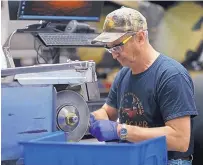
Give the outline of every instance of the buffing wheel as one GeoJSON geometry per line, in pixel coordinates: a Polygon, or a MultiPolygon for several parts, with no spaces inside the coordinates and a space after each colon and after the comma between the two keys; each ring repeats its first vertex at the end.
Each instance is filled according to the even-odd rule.
{"type": "Polygon", "coordinates": [[[89,122],[89,109],[87,104],[83,97],[78,93],[74,91],[68,90],[64,90],[57,93],[57,110],[56,121],[58,129],[59,129],[63,131],[67,134],[67,140],[77,142],[81,140],[87,131],[88,130],[89,122]]]}

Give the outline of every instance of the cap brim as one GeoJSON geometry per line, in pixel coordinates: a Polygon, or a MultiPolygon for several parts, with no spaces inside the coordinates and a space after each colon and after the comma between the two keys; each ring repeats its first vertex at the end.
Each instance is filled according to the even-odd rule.
{"type": "Polygon", "coordinates": [[[114,33],[108,32],[104,32],[102,33],[90,42],[93,44],[95,44],[97,42],[107,43],[116,41],[118,39],[127,33],[114,33]]]}

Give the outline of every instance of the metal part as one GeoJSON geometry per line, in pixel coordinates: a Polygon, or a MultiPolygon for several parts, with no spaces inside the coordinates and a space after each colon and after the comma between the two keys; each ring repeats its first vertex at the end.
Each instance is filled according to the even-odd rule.
{"type": "Polygon", "coordinates": [[[57,114],[57,124],[58,128],[64,131],[65,132],[70,132],[74,130],[78,125],[79,119],[79,113],[75,107],[71,105],[66,106],[66,105],[60,109],[59,110],[57,114]]]}
{"type": "Polygon", "coordinates": [[[56,120],[57,126],[60,130],[64,131],[67,135],[67,141],[73,141],[77,142],[81,140],[86,133],[88,129],[89,123],[89,109],[87,104],[83,97],[78,93],[70,90],[64,90],[57,93],[57,113],[56,120]]]}
{"type": "MultiPolygon", "coordinates": [[[[46,64],[34,66],[30,66],[22,67],[12,68],[2,69],[1,71],[1,75],[4,76],[9,76],[19,74],[25,74],[36,73],[49,72],[53,71],[70,70],[76,70],[80,71],[81,70],[85,70],[89,68],[91,66],[94,73],[95,64],[94,62],[84,61],[70,61],[69,63],[57,64],[46,64]]],[[[92,75],[93,73],[95,77],[95,75],[93,72],[92,75]]]]}
{"type": "Polygon", "coordinates": [[[86,61],[80,62],[82,61],[70,61],[72,62],[61,64],[48,64],[37,66],[22,67],[14,68],[10,68],[1,70],[2,74],[9,75],[7,74],[15,75],[14,79],[18,81],[21,85],[25,85],[32,84],[32,85],[37,84],[68,84],[71,86],[81,85],[81,84],[89,82],[92,83],[97,81],[97,79],[95,71],[95,62],[86,61]]]}

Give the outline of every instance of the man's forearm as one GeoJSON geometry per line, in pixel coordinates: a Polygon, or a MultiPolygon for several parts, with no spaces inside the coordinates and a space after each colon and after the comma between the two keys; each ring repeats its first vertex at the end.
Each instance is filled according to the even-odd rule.
{"type": "MultiPolygon", "coordinates": [[[[186,152],[189,146],[188,137],[185,137],[182,135],[179,136],[174,129],[168,126],[152,128],[144,128],[136,126],[133,126],[127,125],[128,134],[127,136],[127,140],[131,142],[137,142],[161,136],[166,136],[168,150],[171,151],[175,151],[186,152]],[[187,143],[188,141],[188,145],[187,143]]],[[[119,127],[121,127],[120,125],[119,127]]]]}
{"type": "Polygon", "coordinates": [[[108,120],[109,118],[105,109],[103,108],[100,109],[93,112],[92,113],[95,117],[96,120],[108,120]]]}

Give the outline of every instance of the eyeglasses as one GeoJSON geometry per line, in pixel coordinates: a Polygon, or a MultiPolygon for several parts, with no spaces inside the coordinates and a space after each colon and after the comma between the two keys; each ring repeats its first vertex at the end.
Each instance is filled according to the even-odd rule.
{"type": "Polygon", "coordinates": [[[110,53],[120,52],[122,49],[121,45],[122,46],[125,45],[132,37],[134,35],[132,35],[130,36],[120,43],[112,47],[108,47],[106,44],[105,49],[110,53]]]}

